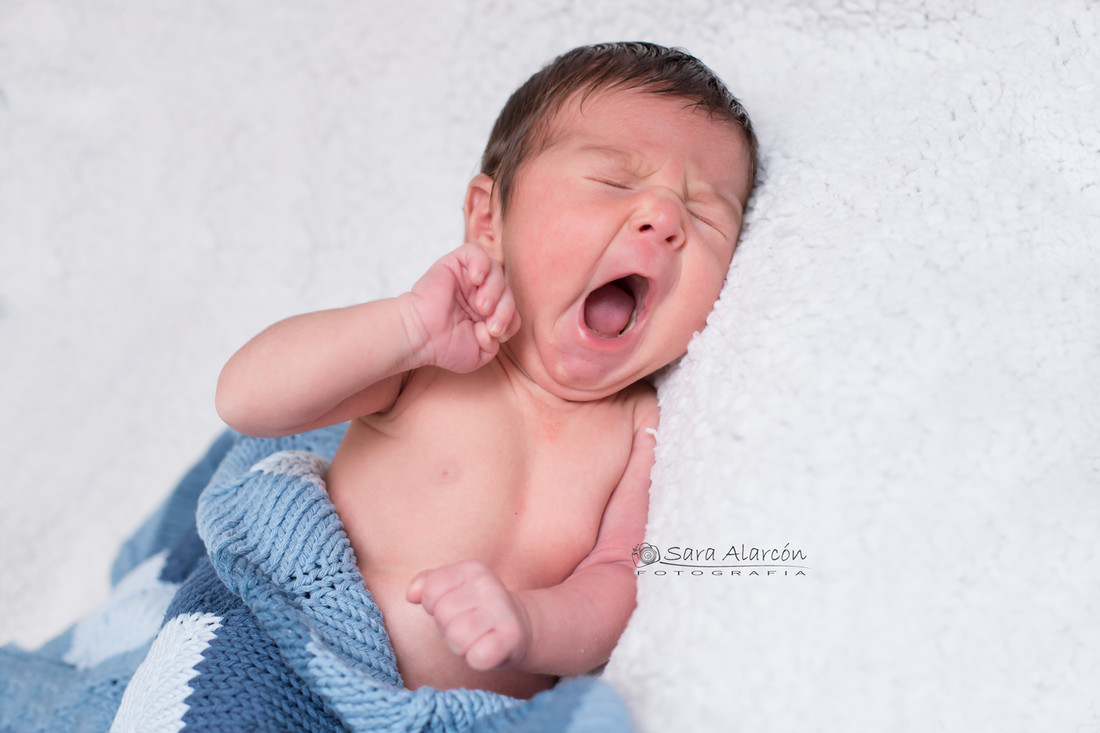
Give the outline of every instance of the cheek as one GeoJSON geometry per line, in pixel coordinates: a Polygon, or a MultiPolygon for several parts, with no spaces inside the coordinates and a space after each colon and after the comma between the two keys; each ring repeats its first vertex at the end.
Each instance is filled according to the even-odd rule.
{"type": "Polygon", "coordinates": [[[688,345],[696,333],[703,330],[715,300],[699,290],[683,298],[675,309],[670,309],[666,314],[667,318],[660,331],[663,335],[662,341],[664,345],[662,349],[665,363],[672,361],[685,353],[688,345]]]}
{"type": "Polygon", "coordinates": [[[701,331],[704,327],[708,318],[718,298],[724,283],[724,277],[720,279],[712,276],[696,280],[697,284],[690,292],[685,302],[684,313],[684,323],[689,325],[693,331],[701,331]]]}
{"type": "MultiPolygon", "coordinates": [[[[593,229],[590,218],[586,217],[584,212],[563,197],[551,194],[528,197],[526,212],[530,213],[505,224],[503,231],[506,250],[510,252],[512,262],[534,276],[560,276],[575,272],[585,267],[584,257],[585,247],[593,229]]],[[[540,283],[545,286],[553,286],[552,282],[540,283]]]]}

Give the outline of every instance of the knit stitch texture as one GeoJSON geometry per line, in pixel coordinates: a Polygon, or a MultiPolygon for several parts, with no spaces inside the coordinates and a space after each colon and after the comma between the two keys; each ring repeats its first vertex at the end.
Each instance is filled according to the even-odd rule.
{"type": "Polygon", "coordinates": [[[112,598],[110,610],[84,622],[36,654],[0,649],[0,731],[65,730],[106,730],[110,731],[617,731],[630,729],[629,717],[617,694],[603,682],[589,677],[563,682],[528,702],[481,690],[404,689],[380,612],[357,568],[349,540],[325,491],[323,476],[342,432],[338,427],[281,439],[251,439],[227,433],[184,479],[160,512],[127,543],[116,565],[120,590],[130,577],[149,578],[157,593],[143,595],[131,588],[122,600],[112,598]],[[136,648],[117,650],[106,639],[93,658],[103,660],[83,669],[80,662],[65,662],[82,624],[95,623],[94,628],[123,628],[135,597],[162,598],[164,586],[177,588],[165,610],[161,630],[136,648]]]}

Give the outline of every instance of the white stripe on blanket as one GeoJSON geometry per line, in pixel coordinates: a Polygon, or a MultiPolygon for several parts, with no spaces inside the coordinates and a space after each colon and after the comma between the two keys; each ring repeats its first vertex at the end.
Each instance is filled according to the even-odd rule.
{"type": "Polygon", "coordinates": [[[275,453],[260,460],[252,466],[251,471],[257,471],[267,475],[283,476],[289,478],[304,480],[325,492],[324,482],[321,478],[326,475],[331,462],[320,456],[305,451],[283,451],[275,453]]]}
{"type": "Polygon", "coordinates": [[[183,728],[183,717],[188,709],[185,702],[192,691],[188,683],[198,673],[195,669],[221,624],[221,618],[210,613],[180,615],[165,623],[143,663],[139,666],[123,696],[120,707],[111,729],[111,733],[175,733],[183,728]]]}
{"type": "Polygon", "coordinates": [[[167,550],[151,557],[136,567],[122,579],[113,591],[109,601],[100,609],[81,620],[74,626],[70,649],[62,656],[64,661],[82,669],[91,668],[111,657],[137,648],[146,643],[158,633],[166,611],[178,588],[178,584],[159,580],[168,554],[167,550]]]}

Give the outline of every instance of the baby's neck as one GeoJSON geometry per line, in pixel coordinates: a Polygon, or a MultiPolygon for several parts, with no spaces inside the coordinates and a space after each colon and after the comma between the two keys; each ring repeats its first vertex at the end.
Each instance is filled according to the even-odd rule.
{"type": "Polygon", "coordinates": [[[507,373],[514,369],[518,371],[521,376],[531,383],[537,385],[520,363],[506,346],[502,346],[497,357],[507,373]]]}
{"type": "Polygon", "coordinates": [[[571,411],[587,403],[583,401],[570,400],[555,394],[541,385],[526,371],[505,343],[498,353],[495,360],[503,372],[506,379],[516,393],[533,398],[536,403],[544,408],[571,411]]]}

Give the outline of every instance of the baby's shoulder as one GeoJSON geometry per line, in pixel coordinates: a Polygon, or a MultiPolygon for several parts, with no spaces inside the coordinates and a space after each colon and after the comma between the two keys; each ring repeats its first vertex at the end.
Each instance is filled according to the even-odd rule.
{"type": "Polygon", "coordinates": [[[643,381],[638,381],[623,389],[619,394],[627,400],[633,403],[640,404],[657,404],[657,393],[655,388],[649,382],[643,381]]]}
{"type": "Polygon", "coordinates": [[[643,381],[632,384],[617,395],[623,402],[624,406],[628,408],[632,414],[636,431],[647,428],[656,428],[659,416],[658,402],[656,390],[651,384],[643,381]]]}

